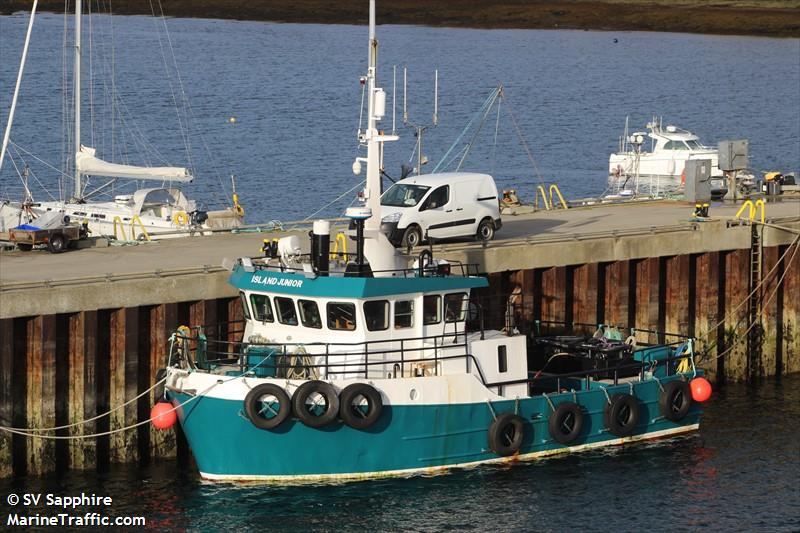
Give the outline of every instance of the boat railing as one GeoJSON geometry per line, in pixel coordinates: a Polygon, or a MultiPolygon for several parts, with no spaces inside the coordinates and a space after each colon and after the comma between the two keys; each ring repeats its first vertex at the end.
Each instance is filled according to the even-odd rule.
{"type": "Polygon", "coordinates": [[[602,336],[609,332],[619,332],[623,340],[627,340],[633,344],[642,346],[662,344],[675,341],[682,342],[692,337],[688,334],[668,332],[650,328],[643,328],[611,322],[583,322],[571,320],[541,320],[541,305],[537,303],[532,295],[514,291],[507,295],[490,292],[490,288],[472,289],[470,297],[470,311],[467,318],[467,331],[476,331],[499,330],[510,333],[514,331],[533,337],[539,336],[585,334],[602,336]]]}
{"type": "MultiPolygon", "coordinates": [[[[467,277],[479,275],[479,265],[475,263],[465,263],[458,260],[446,260],[447,263],[425,264],[420,261],[420,266],[413,268],[405,268],[378,270],[371,271],[373,275],[381,274],[385,275],[390,274],[396,277],[435,277],[454,276],[467,277]]],[[[311,263],[311,254],[299,254],[291,259],[299,266],[288,266],[277,260],[269,257],[255,258],[250,258],[254,269],[265,271],[294,273],[308,275],[307,270],[301,265],[311,263]]],[[[351,272],[344,269],[330,269],[326,271],[315,270],[314,274],[318,276],[342,277],[359,276],[356,271],[351,272]]],[[[333,261],[342,264],[348,264],[356,259],[356,254],[341,252],[336,254],[340,259],[333,261]]],[[[436,258],[441,260],[446,258],[436,258]]]]}
{"type": "Polygon", "coordinates": [[[169,365],[186,363],[192,370],[211,371],[223,367],[230,367],[234,371],[244,375],[259,367],[275,377],[291,375],[310,377],[318,375],[375,378],[375,368],[382,367],[391,370],[379,376],[406,377],[409,372],[413,375],[440,375],[442,362],[463,359],[466,373],[470,373],[473,369],[483,384],[485,379],[477,360],[468,350],[467,334],[462,330],[430,336],[355,342],[276,343],[267,341],[247,342],[206,337],[201,328],[195,328],[194,332],[178,332],[171,337],[169,365]]]}
{"type": "Polygon", "coordinates": [[[486,388],[497,388],[499,394],[504,386],[527,383],[532,391],[542,388],[553,391],[588,390],[593,388],[591,384],[602,380],[612,387],[620,384],[624,378],[634,377],[639,381],[654,378],[658,368],[663,378],[679,373],[696,372],[693,359],[694,354],[688,338],[658,345],[644,345],[637,349],[632,347],[630,361],[607,368],[596,368],[564,373],[530,372],[526,378],[488,382],[477,358],[470,352],[466,333],[461,332],[443,335],[350,343],[313,343],[297,344],[262,342],[245,342],[205,338],[198,328],[194,334],[175,334],[171,339],[169,365],[186,365],[193,370],[212,373],[217,369],[228,367],[232,374],[245,376],[308,379],[337,376],[348,378],[362,377],[366,379],[381,377],[392,378],[442,376],[442,365],[452,361],[463,361],[465,374],[473,373],[486,388]],[[270,371],[260,374],[255,371],[259,368],[270,371]],[[660,349],[662,355],[657,357],[651,355],[660,349]],[[248,355],[254,356],[255,364],[248,355]]]}
{"type": "Polygon", "coordinates": [[[625,377],[634,376],[638,382],[653,379],[660,384],[660,379],[655,374],[656,369],[660,366],[664,368],[664,377],[672,376],[676,374],[686,374],[680,368],[682,362],[687,361],[692,374],[697,374],[691,362],[693,354],[689,352],[683,353],[677,353],[654,361],[641,361],[620,365],[612,369],[603,368],[582,370],[569,373],[554,373],[534,372],[532,376],[521,379],[484,383],[487,388],[498,387],[527,383],[534,388],[543,383],[555,382],[554,390],[561,392],[567,392],[593,389],[590,383],[600,381],[607,382],[608,386],[616,386],[624,382],[633,384],[632,380],[623,381],[625,377]],[[576,383],[580,384],[580,388],[575,388],[576,383]],[[602,376],[602,380],[597,378],[602,376]]]}

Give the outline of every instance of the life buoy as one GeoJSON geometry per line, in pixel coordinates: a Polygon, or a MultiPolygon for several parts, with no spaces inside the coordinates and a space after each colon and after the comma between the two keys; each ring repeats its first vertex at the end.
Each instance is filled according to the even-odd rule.
{"type": "Polygon", "coordinates": [[[307,427],[320,428],[333,422],[339,413],[340,401],[335,389],[331,384],[318,380],[313,380],[302,384],[295,392],[292,399],[292,405],[294,413],[307,427]]]}
{"type": "Polygon", "coordinates": [[[524,419],[521,417],[510,412],[506,412],[499,415],[490,425],[488,431],[488,444],[490,449],[496,454],[502,456],[510,456],[516,453],[520,450],[524,436],[524,419]]]}
{"type": "Polygon", "coordinates": [[[341,393],[339,397],[340,408],[339,409],[339,416],[343,422],[349,426],[356,429],[366,429],[373,425],[379,418],[382,410],[382,399],[380,394],[373,386],[363,383],[354,383],[346,387],[341,393]]]}
{"type": "Polygon", "coordinates": [[[288,394],[278,385],[267,383],[258,385],[249,391],[244,400],[245,413],[253,425],[260,429],[270,430],[279,426],[290,415],[290,400],[288,394]]]}
{"type": "Polygon", "coordinates": [[[632,434],[638,422],[640,412],[638,403],[635,397],[629,394],[618,393],[612,396],[604,411],[604,423],[606,428],[614,435],[621,437],[627,436],[632,434]]]}
{"type": "Polygon", "coordinates": [[[189,217],[186,212],[181,211],[174,213],[172,218],[174,223],[179,226],[183,226],[188,225],[189,221],[189,217]]]}
{"type": "Polygon", "coordinates": [[[659,406],[661,414],[667,419],[676,422],[681,420],[687,415],[690,408],[692,399],[689,384],[681,379],[667,383],[664,387],[659,398],[659,406]]]}
{"type": "Polygon", "coordinates": [[[550,434],[553,439],[562,444],[568,444],[576,440],[582,431],[584,416],[579,406],[573,402],[564,402],[556,406],[548,422],[548,429],[550,434]]]}

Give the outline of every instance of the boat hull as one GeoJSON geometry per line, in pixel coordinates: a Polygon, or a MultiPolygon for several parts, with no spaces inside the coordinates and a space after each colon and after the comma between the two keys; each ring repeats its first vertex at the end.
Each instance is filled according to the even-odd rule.
{"type": "MultiPolygon", "coordinates": [[[[694,403],[685,418],[677,422],[664,419],[659,410],[659,384],[654,380],[635,382],[632,387],[640,409],[639,422],[630,436],[618,437],[609,433],[604,424],[604,411],[610,394],[631,392],[631,384],[586,390],[511,400],[505,399],[410,404],[400,402],[399,382],[408,381],[411,388],[421,388],[421,398],[441,396],[413,379],[371,381],[384,397],[384,409],[377,423],[366,430],[353,429],[337,421],[321,429],[314,429],[291,417],[274,430],[257,429],[245,416],[242,399],[215,397],[207,394],[194,397],[186,393],[172,391],[169,397],[178,407],[179,419],[193,452],[202,477],[211,480],[303,481],[357,479],[426,473],[487,463],[504,463],[685,433],[698,429],[700,407],[694,403]],[[489,449],[488,430],[495,416],[505,412],[517,413],[525,420],[522,445],[517,453],[509,457],[500,457],[489,449]],[[576,440],[567,445],[556,442],[548,432],[548,420],[555,406],[573,400],[585,412],[583,429],[576,440]],[[390,382],[391,396],[396,396],[394,405],[380,381],[390,382]]],[[[432,386],[447,387],[455,384],[442,377],[432,386]]],[[[254,381],[287,385],[285,380],[248,380],[250,388],[254,381]]]]}

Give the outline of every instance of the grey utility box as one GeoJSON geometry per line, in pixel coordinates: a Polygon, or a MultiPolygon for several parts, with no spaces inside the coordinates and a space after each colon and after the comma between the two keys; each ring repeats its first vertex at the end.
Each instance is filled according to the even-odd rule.
{"type": "Polygon", "coordinates": [[[731,171],[740,170],[748,168],[748,140],[727,140],[718,142],[719,160],[719,168],[723,171],[731,171]]]}
{"type": "Polygon", "coordinates": [[[703,159],[691,159],[686,161],[685,170],[685,197],[687,201],[694,202],[708,202],[711,198],[711,160],[703,159]]]}

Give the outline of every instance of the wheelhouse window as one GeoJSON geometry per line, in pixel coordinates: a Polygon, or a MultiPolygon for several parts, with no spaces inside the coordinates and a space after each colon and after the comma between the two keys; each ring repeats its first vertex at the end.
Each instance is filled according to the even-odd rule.
{"type": "Polygon", "coordinates": [[[687,150],[688,146],[682,141],[670,141],[665,144],[665,150],[687,150]]]}
{"type": "Polygon", "coordinates": [[[250,297],[250,301],[252,308],[254,319],[263,322],[274,322],[274,317],[270,301],[268,296],[261,294],[252,294],[250,297]]]}
{"type": "Polygon", "coordinates": [[[370,301],[364,302],[363,307],[366,326],[369,331],[382,331],[388,329],[389,325],[389,302],[386,300],[380,300],[378,301],[370,301]]]}
{"type": "Polygon", "coordinates": [[[276,312],[279,323],[290,325],[298,325],[296,310],[292,299],[283,297],[275,297],[274,299],[276,312]]]}
{"type": "Polygon", "coordinates": [[[356,310],[355,305],[351,303],[335,302],[327,303],[327,312],[328,328],[332,330],[343,330],[352,331],[356,329],[356,310]]]}
{"type": "Polygon", "coordinates": [[[441,323],[441,295],[425,295],[423,301],[423,325],[431,325],[441,323]]]}
{"type": "Polygon", "coordinates": [[[394,305],[394,326],[396,329],[413,327],[413,301],[409,300],[407,301],[396,301],[394,305]]]}
{"type": "Polygon", "coordinates": [[[695,150],[699,150],[703,149],[703,146],[696,140],[687,140],[686,143],[689,147],[690,149],[695,150]]]}
{"type": "Polygon", "coordinates": [[[306,300],[298,300],[298,305],[302,324],[306,327],[320,329],[322,328],[322,324],[317,304],[315,301],[306,300]]]}
{"type": "Polygon", "coordinates": [[[468,302],[468,297],[466,293],[454,293],[445,295],[445,318],[446,322],[457,322],[465,320],[466,313],[466,309],[468,302]]]}
{"type": "Polygon", "coordinates": [[[397,207],[415,207],[431,187],[426,186],[407,184],[394,184],[381,196],[381,205],[397,207]]]}
{"type": "Polygon", "coordinates": [[[242,305],[244,318],[250,320],[251,316],[245,293],[240,291],[239,296],[240,294],[240,300],[242,305]]]}
{"type": "Polygon", "coordinates": [[[442,207],[449,202],[449,185],[444,185],[434,190],[428,197],[423,204],[420,210],[434,209],[442,207]]]}

